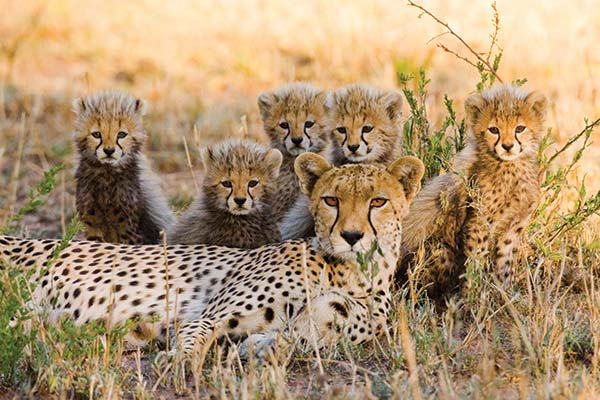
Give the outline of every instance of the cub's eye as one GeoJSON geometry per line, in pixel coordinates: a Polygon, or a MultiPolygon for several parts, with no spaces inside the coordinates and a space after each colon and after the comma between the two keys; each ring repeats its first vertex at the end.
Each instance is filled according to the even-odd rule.
{"type": "Polygon", "coordinates": [[[251,180],[248,182],[248,186],[252,188],[253,187],[257,186],[259,182],[257,181],[259,180],[251,180]]]}
{"type": "Polygon", "coordinates": [[[518,125],[515,129],[515,133],[523,133],[521,132],[525,131],[526,127],[522,125],[518,125]]]}
{"type": "Polygon", "coordinates": [[[222,181],[221,184],[223,187],[230,188],[232,187],[232,182],[230,181],[222,181]]]}
{"type": "Polygon", "coordinates": [[[122,139],[126,137],[128,134],[128,133],[123,131],[119,131],[117,135],[117,136],[118,139],[122,139]]]}
{"type": "Polygon", "coordinates": [[[384,206],[387,202],[389,200],[381,198],[380,198],[376,198],[372,200],[371,199],[370,206],[374,208],[378,208],[384,206]]]}
{"type": "Polygon", "coordinates": [[[305,128],[310,128],[315,125],[314,121],[305,121],[305,125],[304,123],[305,128]]]}
{"type": "Polygon", "coordinates": [[[371,132],[374,128],[373,126],[367,125],[362,127],[362,133],[367,133],[371,132]]]}
{"type": "Polygon", "coordinates": [[[346,134],[346,128],[344,127],[337,127],[336,129],[339,133],[344,134],[346,134]]]}
{"type": "Polygon", "coordinates": [[[337,207],[338,205],[338,199],[335,197],[323,197],[323,200],[327,206],[332,207],[337,207]]]}
{"type": "Polygon", "coordinates": [[[97,139],[100,139],[101,137],[101,132],[97,131],[95,131],[91,133],[91,136],[97,139]]]}
{"type": "Polygon", "coordinates": [[[283,129],[288,130],[289,128],[289,124],[287,122],[283,122],[278,125],[283,129]]]}
{"type": "Polygon", "coordinates": [[[496,127],[490,127],[488,128],[489,132],[490,132],[495,135],[499,135],[500,133],[499,129],[496,127]]]}

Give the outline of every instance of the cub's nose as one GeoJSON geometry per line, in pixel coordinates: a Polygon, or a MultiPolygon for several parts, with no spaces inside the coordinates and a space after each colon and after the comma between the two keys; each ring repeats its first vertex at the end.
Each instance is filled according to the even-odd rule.
{"type": "Polygon", "coordinates": [[[358,144],[351,144],[353,145],[348,145],[347,147],[350,151],[354,153],[355,152],[358,150],[359,146],[358,144]]]}
{"type": "Polygon", "coordinates": [[[295,144],[298,145],[302,142],[304,138],[302,137],[294,137],[290,140],[295,144]]]}
{"type": "Polygon", "coordinates": [[[115,151],[115,149],[113,148],[108,148],[108,147],[103,149],[104,153],[108,156],[111,156],[115,151]]]}
{"type": "Polygon", "coordinates": [[[364,236],[363,232],[357,231],[342,231],[341,233],[342,239],[343,237],[345,241],[352,246],[356,243],[364,236]]]}
{"type": "Polygon", "coordinates": [[[238,206],[242,206],[246,201],[246,198],[240,198],[236,197],[235,199],[234,197],[234,201],[238,206]]]}
{"type": "Polygon", "coordinates": [[[514,144],[510,143],[512,144],[504,144],[503,142],[502,146],[506,151],[510,151],[514,146],[514,144]]]}

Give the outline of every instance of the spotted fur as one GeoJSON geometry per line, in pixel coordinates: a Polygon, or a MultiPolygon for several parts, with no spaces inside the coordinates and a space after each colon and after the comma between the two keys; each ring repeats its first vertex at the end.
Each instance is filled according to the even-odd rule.
{"type": "Polygon", "coordinates": [[[421,244],[428,261],[423,281],[429,285],[430,295],[437,296],[457,287],[466,258],[478,263],[489,260],[498,274],[505,279],[509,278],[510,266],[530,218],[536,207],[540,196],[539,169],[537,156],[543,129],[546,106],[546,98],[538,92],[528,93],[520,88],[508,85],[502,85],[468,97],[465,106],[469,141],[467,147],[457,155],[453,166],[456,171],[431,179],[417,197],[411,206],[409,215],[404,220],[405,233],[403,241],[405,256],[398,275],[401,283],[412,258],[421,244]]]}
{"type": "Polygon", "coordinates": [[[229,247],[254,248],[281,240],[272,211],[273,185],[278,176],[282,158],[281,153],[275,149],[266,149],[252,142],[247,141],[231,140],[204,149],[201,156],[205,174],[199,199],[192,205],[190,210],[180,218],[167,235],[167,239],[170,244],[211,244],[229,247]]]}
{"type": "Polygon", "coordinates": [[[398,160],[386,169],[373,166],[351,165],[335,168],[318,155],[307,153],[298,157],[296,164],[302,189],[311,199],[311,208],[317,221],[317,239],[310,241],[298,240],[268,245],[249,250],[206,245],[137,246],[92,242],[70,242],[50,268],[44,268],[58,240],[31,240],[0,236],[0,258],[27,268],[36,268],[31,279],[37,284],[32,298],[33,304],[49,308],[52,321],[70,317],[77,325],[94,320],[115,324],[134,318],[141,319],[152,318],[155,322],[135,332],[131,340],[138,344],[142,343],[141,333],[156,335],[166,323],[176,320],[180,349],[189,353],[207,344],[211,336],[277,332],[292,327],[292,333],[308,341],[311,319],[315,324],[320,345],[330,345],[344,335],[353,343],[365,342],[385,329],[391,300],[390,290],[391,278],[400,253],[401,223],[423,172],[423,164],[411,157],[398,160]],[[373,256],[379,267],[371,277],[364,274],[357,263],[355,252],[370,249],[376,239],[381,250],[373,256]],[[312,306],[312,313],[306,308],[307,290],[312,306]],[[331,197],[337,200],[333,207],[331,197]]]}
{"type": "Polygon", "coordinates": [[[74,109],[76,116],[76,130],[74,139],[78,154],[76,174],[76,208],[85,227],[86,237],[91,240],[130,244],[155,243],[159,242],[160,232],[171,225],[174,219],[171,211],[161,191],[156,178],[141,150],[147,136],[144,130],[142,118],[145,108],[144,102],[124,93],[113,91],[108,91],[74,100],[74,109]]]}

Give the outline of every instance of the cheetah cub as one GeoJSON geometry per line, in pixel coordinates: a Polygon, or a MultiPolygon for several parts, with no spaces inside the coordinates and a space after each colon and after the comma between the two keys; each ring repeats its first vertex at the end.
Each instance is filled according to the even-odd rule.
{"type": "MultiPolygon", "coordinates": [[[[387,165],[398,157],[400,153],[402,95],[393,91],[382,91],[373,87],[361,84],[353,84],[339,89],[330,96],[328,103],[328,132],[331,132],[331,145],[327,150],[329,159],[335,165],[354,163],[387,165]]],[[[314,224],[308,206],[308,199],[304,196],[300,196],[283,218],[280,224],[281,238],[288,239],[303,238],[314,236],[314,224]]]]}
{"type": "Polygon", "coordinates": [[[400,141],[402,128],[400,123],[402,102],[402,97],[400,93],[392,91],[382,91],[373,87],[361,84],[353,84],[339,89],[332,94],[329,105],[330,109],[328,125],[332,141],[331,158],[335,166],[350,163],[378,163],[387,165],[400,154],[400,141]]]}
{"type": "Polygon", "coordinates": [[[543,131],[547,99],[538,92],[528,93],[521,88],[509,85],[501,85],[480,93],[473,94],[466,100],[465,107],[469,141],[467,147],[457,155],[454,161],[455,172],[445,174],[432,179],[416,197],[404,222],[403,246],[405,253],[404,261],[401,265],[399,277],[406,271],[408,262],[423,241],[425,253],[433,262],[425,271],[424,281],[431,284],[428,292],[435,297],[456,287],[460,276],[464,271],[464,264],[467,259],[474,261],[489,259],[498,273],[502,274],[505,281],[508,276],[512,259],[540,196],[538,150],[543,131]]]}
{"type": "Polygon", "coordinates": [[[254,248],[279,241],[280,237],[272,212],[271,200],[274,182],[277,178],[282,161],[282,156],[279,150],[273,149],[268,150],[252,142],[246,141],[232,140],[203,149],[201,157],[205,173],[200,197],[186,214],[176,223],[167,236],[169,244],[209,244],[241,248],[254,248]]]}
{"type": "Polygon", "coordinates": [[[272,147],[281,151],[283,159],[279,176],[275,182],[276,191],[273,203],[273,211],[277,222],[281,221],[285,212],[293,205],[300,192],[298,181],[294,171],[294,161],[299,154],[306,152],[320,153],[324,150],[328,142],[327,138],[326,123],[327,111],[326,107],[327,93],[307,83],[295,82],[281,87],[272,92],[267,92],[260,95],[258,99],[258,104],[265,131],[270,139],[272,147]]]}
{"type": "Polygon", "coordinates": [[[173,215],[141,150],[147,136],[142,124],[145,107],[144,101],[118,91],[106,91],[74,100],[73,106],[76,115],[75,124],[76,128],[74,139],[78,155],[76,174],[76,208],[85,227],[86,239],[129,244],[149,244],[158,242],[161,230],[168,228],[174,221],[173,215]]]}

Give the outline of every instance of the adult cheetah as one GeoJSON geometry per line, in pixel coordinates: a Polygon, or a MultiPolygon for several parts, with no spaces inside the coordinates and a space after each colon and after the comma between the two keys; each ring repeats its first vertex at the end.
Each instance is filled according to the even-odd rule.
{"type": "Polygon", "coordinates": [[[37,268],[32,277],[36,284],[33,300],[36,305],[50,307],[52,321],[70,317],[76,325],[99,319],[113,325],[134,318],[153,318],[155,329],[142,330],[146,337],[134,337],[138,344],[158,333],[164,324],[177,321],[179,349],[188,354],[205,347],[213,335],[239,335],[277,332],[290,326],[304,340],[310,339],[311,320],[323,346],[334,343],[343,334],[354,344],[368,340],[385,329],[391,302],[391,278],[399,258],[402,232],[401,223],[418,188],[424,169],[422,162],[412,157],[401,158],[386,168],[367,165],[349,165],[335,167],[318,155],[306,152],[297,158],[295,165],[302,191],[311,199],[311,211],[315,217],[317,237],[312,240],[293,240],[252,249],[235,249],[209,245],[128,245],[72,241],[49,268],[44,267],[58,242],[54,240],[31,240],[0,236],[0,258],[26,267],[37,268]],[[376,241],[380,249],[373,256],[379,267],[368,277],[356,262],[356,252],[370,250],[376,241]],[[306,308],[308,297],[312,306],[306,308]]]}

